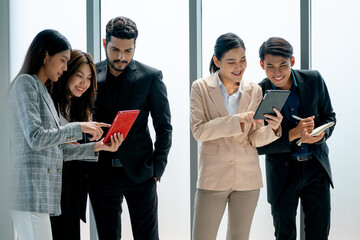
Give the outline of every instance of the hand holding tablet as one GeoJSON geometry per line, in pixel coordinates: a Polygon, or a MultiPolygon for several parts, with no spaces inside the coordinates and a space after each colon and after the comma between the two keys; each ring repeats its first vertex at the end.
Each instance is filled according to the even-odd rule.
{"type": "Polygon", "coordinates": [[[264,114],[275,115],[277,115],[276,114],[272,108],[276,108],[280,112],[287,99],[290,93],[290,91],[286,90],[266,90],[262,100],[259,105],[255,113],[254,119],[265,119],[264,114]]]}
{"type": "Polygon", "coordinates": [[[124,141],[128,133],[136,119],[140,111],[138,110],[128,110],[126,111],[119,111],[115,117],[104,139],[104,143],[110,142],[110,138],[113,134],[118,132],[122,134],[123,135],[123,139],[124,141]]]}

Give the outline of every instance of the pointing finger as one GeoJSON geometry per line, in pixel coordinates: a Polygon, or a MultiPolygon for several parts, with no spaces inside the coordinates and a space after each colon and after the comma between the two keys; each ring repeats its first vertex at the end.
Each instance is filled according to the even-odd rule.
{"type": "Polygon", "coordinates": [[[98,122],[99,126],[102,127],[111,127],[111,124],[104,123],[102,122],[98,122]]]}

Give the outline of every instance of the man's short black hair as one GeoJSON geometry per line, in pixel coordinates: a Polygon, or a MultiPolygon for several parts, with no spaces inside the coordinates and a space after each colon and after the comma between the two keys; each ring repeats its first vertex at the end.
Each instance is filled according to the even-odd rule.
{"type": "Polygon", "coordinates": [[[259,56],[262,62],[263,60],[264,62],[265,55],[268,54],[275,56],[280,56],[286,58],[291,58],[293,55],[293,48],[291,44],[289,42],[282,38],[278,37],[272,37],[267,40],[268,41],[263,42],[259,50],[259,56]]]}
{"type": "Polygon", "coordinates": [[[138,34],[138,30],[136,24],[130,19],[126,17],[115,17],[108,22],[106,26],[106,43],[110,42],[111,38],[111,36],[122,39],[134,39],[134,41],[136,41],[138,34]]]}

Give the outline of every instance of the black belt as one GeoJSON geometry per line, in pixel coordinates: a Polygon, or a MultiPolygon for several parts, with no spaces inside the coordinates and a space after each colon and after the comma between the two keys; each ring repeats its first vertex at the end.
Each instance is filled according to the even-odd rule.
{"type": "Polygon", "coordinates": [[[291,159],[294,160],[301,162],[306,161],[313,159],[313,155],[311,154],[312,155],[297,156],[292,156],[291,159]]]}

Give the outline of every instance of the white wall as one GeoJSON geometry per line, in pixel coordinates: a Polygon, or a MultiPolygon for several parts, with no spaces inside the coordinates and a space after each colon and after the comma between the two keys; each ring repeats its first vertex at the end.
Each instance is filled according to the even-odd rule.
{"type": "Polygon", "coordinates": [[[65,36],[70,42],[73,49],[78,49],[86,51],[86,1],[60,0],[62,1],[52,0],[10,0],[10,58],[11,78],[15,77],[21,68],[27,50],[31,42],[36,35],[36,34],[45,29],[53,29],[57,30],[65,36]]]}
{"type": "Polygon", "coordinates": [[[328,141],[330,152],[330,160],[332,167],[333,178],[335,187],[331,192],[331,196],[332,206],[330,238],[332,240],[344,239],[349,240],[354,240],[359,239],[360,213],[360,179],[359,175],[360,165],[358,154],[356,149],[359,147],[359,139],[360,131],[357,125],[360,118],[359,95],[358,85],[359,79],[360,33],[358,29],[358,23],[360,23],[360,2],[357,0],[345,0],[340,3],[335,0],[317,0],[313,1],[313,27],[312,31],[313,37],[313,69],[319,70],[326,82],[331,97],[332,103],[337,119],[337,124],[332,136],[328,141]]]}

